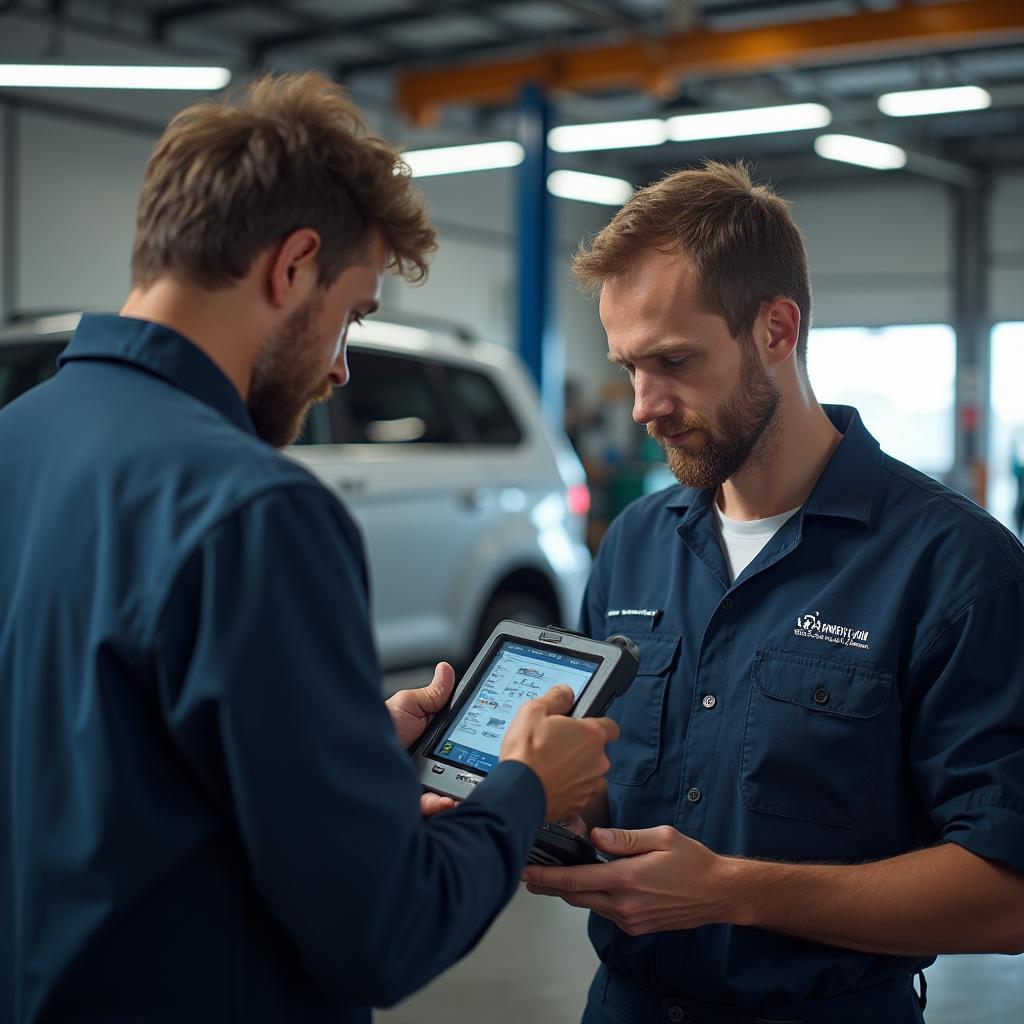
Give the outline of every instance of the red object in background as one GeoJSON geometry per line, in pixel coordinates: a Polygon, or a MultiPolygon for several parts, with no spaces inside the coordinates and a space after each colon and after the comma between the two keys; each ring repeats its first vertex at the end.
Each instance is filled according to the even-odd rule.
{"type": "Polygon", "coordinates": [[[572,485],[568,488],[566,498],[569,511],[572,515],[586,516],[590,509],[591,500],[589,487],[585,484],[572,485]]]}
{"type": "Polygon", "coordinates": [[[980,424],[980,408],[976,405],[971,404],[962,406],[960,416],[962,429],[969,431],[976,431],[980,424]]]}

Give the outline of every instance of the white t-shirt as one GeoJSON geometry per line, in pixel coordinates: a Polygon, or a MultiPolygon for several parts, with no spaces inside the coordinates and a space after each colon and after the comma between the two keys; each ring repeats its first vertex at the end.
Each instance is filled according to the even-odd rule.
{"type": "Polygon", "coordinates": [[[738,576],[757,555],[780,528],[794,515],[799,511],[799,507],[795,509],[764,519],[749,521],[734,520],[724,515],[719,508],[716,500],[713,504],[718,524],[720,538],[730,573],[730,581],[734,581],[738,576]]]}

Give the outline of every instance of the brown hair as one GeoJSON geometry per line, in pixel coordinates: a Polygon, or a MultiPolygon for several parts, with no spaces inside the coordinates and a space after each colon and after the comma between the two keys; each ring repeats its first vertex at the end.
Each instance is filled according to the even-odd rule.
{"type": "Polygon", "coordinates": [[[318,72],[258,78],[237,101],[205,102],[187,108],[172,119],[148,161],[139,203],[132,261],[132,284],[145,287],[166,273],[211,288],[227,286],[245,276],[258,253],[302,226],[316,230],[322,238],[317,260],[320,285],[335,281],[343,269],[365,253],[374,230],[380,231],[389,252],[389,266],[413,282],[426,278],[428,257],[437,246],[423,200],[411,184],[410,173],[397,148],[368,133],[363,119],[343,89],[318,72]]]}
{"type": "Polygon", "coordinates": [[[746,165],[706,161],[701,168],[674,172],[635,193],[602,231],[591,240],[589,250],[582,244],[573,258],[572,269],[583,290],[594,293],[606,279],[622,275],[648,249],[677,252],[692,263],[698,277],[702,306],[725,319],[733,336],[746,341],[763,302],[782,296],[792,299],[800,309],[801,320],[797,351],[799,365],[806,369],[806,347],[811,314],[811,298],[807,259],[802,237],[789,211],[789,204],[766,185],[753,185],[746,165]]]}

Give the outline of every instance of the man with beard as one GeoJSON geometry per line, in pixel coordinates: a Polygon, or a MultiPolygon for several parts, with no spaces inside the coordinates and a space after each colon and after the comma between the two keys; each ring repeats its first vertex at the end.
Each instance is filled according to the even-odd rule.
{"type": "Polygon", "coordinates": [[[274,448],[294,441],[309,405],[346,382],[345,335],[349,325],[375,310],[385,270],[422,278],[435,236],[396,149],[368,134],[347,96],[322,76],[309,74],[258,80],[238,105],[202,104],[178,114],[156,146],[143,183],[132,263],[133,289],[119,316],[84,316],[54,378],[0,412],[0,1019],[11,1024],[44,1021],[204,1024],[370,1020],[367,1006],[394,1003],[466,953],[511,895],[539,824],[584,805],[607,766],[603,745],[618,732],[610,721],[570,721],[571,691],[558,687],[524,707],[507,731],[498,766],[462,806],[425,820],[446,801],[425,801],[405,750],[452,691],[452,667],[441,664],[430,687],[381,701],[360,537],[332,493],[274,448]]]}
{"type": "Polygon", "coordinates": [[[528,888],[592,910],[589,932],[602,963],[590,992],[585,1024],[650,1022],[921,1022],[926,993],[911,982],[939,953],[1024,950],[1024,550],[1010,534],[970,501],[882,453],[853,408],[818,405],[805,369],[811,293],[803,243],[785,203],[738,167],[710,164],[669,176],[636,194],[575,261],[579,280],[599,293],[610,358],[629,375],[635,394],[634,416],[661,444],[680,486],[638,500],[613,523],[598,556],[583,608],[584,633],[627,632],[641,648],[640,674],[610,713],[621,727],[605,791],[582,813],[596,845],[616,860],[579,869],[528,868],[528,888]]]}

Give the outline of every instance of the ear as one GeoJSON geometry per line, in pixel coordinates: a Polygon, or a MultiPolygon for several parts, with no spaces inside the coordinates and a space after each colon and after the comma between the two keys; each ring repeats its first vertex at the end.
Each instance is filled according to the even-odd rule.
{"type": "Polygon", "coordinates": [[[761,329],[763,355],[767,365],[778,365],[786,361],[796,349],[799,337],[801,321],[800,309],[794,301],[785,297],[778,297],[764,304],[758,319],[761,329]]]}
{"type": "Polygon", "coordinates": [[[318,232],[310,228],[300,228],[285,236],[271,252],[268,271],[267,286],[267,297],[275,308],[282,309],[299,304],[309,295],[318,282],[317,256],[321,247],[321,240],[318,232]]]}

